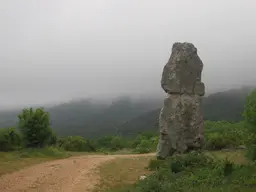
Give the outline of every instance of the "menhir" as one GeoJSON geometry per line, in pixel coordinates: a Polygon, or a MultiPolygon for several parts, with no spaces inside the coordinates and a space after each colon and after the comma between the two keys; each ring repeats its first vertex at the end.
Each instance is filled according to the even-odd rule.
{"type": "Polygon", "coordinates": [[[161,86],[168,95],[164,102],[164,106],[161,110],[159,118],[160,136],[156,154],[158,158],[164,158],[175,153],[183,153],[195,149],[201,148],[203,144],[203,118],[201,110],[201,99],[205,92],[205,88],[204,83],[201,82],[201,74],[203,67],[203,63],[197,54],[197,50],[193,44],[189,43],[173,43],[172,52],[169,61],[164,67],[161,82],[161,86]]]}

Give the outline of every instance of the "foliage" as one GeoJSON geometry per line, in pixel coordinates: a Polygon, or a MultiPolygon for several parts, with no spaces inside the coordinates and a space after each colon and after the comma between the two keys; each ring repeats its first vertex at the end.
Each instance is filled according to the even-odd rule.
{"type": "Polygon", "coordinates": [[[68,137],[64,137],[59,139],[57,143],[58,143],[58,146],[63,148],[64,149],[68,151],[73,151],[82,152],[82,151],[86,152],[90,152],[95,151],[95,146],[93,146],[89,140],[85,140],[83,137],[77,136],[70,136],[68,137]]]}
{"type": "Polygon", "coordinates": [[[146,140],[140,140],[142,141],[138,144],[134,150],[134,152],[141,153],[150,153],[148,152],[152,151],[152,143],[150,141],[146,140]]]}
{"type": "Polygon", "coordinates": [[[244,116],[246,124],[246,126],[250,134],[248,138],[247,147],[248,147],[248,151],[247,155],[250,159],[255,160],[256,160],[256,88],[252,93],[247,96],[245,104],[243,116],[244,116]]]}
{"type": "Polygon", "coordinates": [[[139,135],[133,140],[134,139],[129,139],[118,136],[108,136],[102,137],[95,139],[86,139],[82,137],[78,136],[74,136],[64,137],[59,138],[57,144],[60,147],[64,148],[65,150],[72,151],[97,152],[95,151],[102,152],[111,152],[120,150],[125,149],[134,149],[135,154],[136,153],[146,153],[150,152],[154,150],[156,145],[155,136],[146,138],[143,136],[139,135]]]}
{"type": "Polygon", "coordinates": [[[107,149],[111,151],[119,150],[124,148],[127,147],[127,144],[125,139],[118,136],[103,136],[105,137],[101,137],[95,140],[97,147],[103,149],[107,149]]]}
{"type": "Polygon", "coordinates": [[[39,149],[31,148],[23,149],[16,152],[15,155],[19,158],[26,158],[39,157],[41,158],[48,157],[46,158],[51,157],[62,158],[70,156],[70,154],[66,151],[60,148],[52,147],[46,147],[44,148],[39,149]]]}
{"type": "Polygon", "coordinates": [[[14,149],[21,145],[21,137],[19,133],[13,128],[3,128],[5,129],[0,129],[0,151],[9,151],[14,149]]]}
{"type": "Polygon", "coordinates": [[[48,145],[51,146],[55,146],[57,143],[58,138],[56,133],[54,132],[52,128],[50,128],[51,133],[48,142],[49,140],[48,145]]]}
{"type": "Polygon", "coordinates": [[[252,93],[248,95],[246,99],[244,111],[243,116],[245,117],[245,121],[252,126],[253,126],[253,127],[256,133],[256,88],[252,93]]]}
{"type": "Polygon", "coordinates": [[[218,160],[208,156],[202,153],[192,152],[191,153],[182,155],[177,155],[170,158],[161,162],[155,172],[144,180],[141,180],[131,187],[127,189],[121,189],[117,191],[130,192],[169,192],[184,191],[189,192],[204,191],[208,191],[212,192],[217,191],[221,192],[222,191],[251,191],[255,190],[256,176],[255,177],[256,167],[254,164],[246,165],[236,165],[227,160],[218,160]]]}
{"type": "Polygon", "coordinates": [[[146,132],[138,135],[132,142],[132,148],[133,148],[135,153],[148,153],[156,150],[156,146],[158,141],[158,138],[155,133],[146,132]]]}
{"type": "MultiPolygon", "coordinates": [[[[163,103],[163,98],[161,97],[139,99],[135,101],[130,98],[120,97],[110,103],[93,100],[81,100],[73,101],[54,106],[47,109],[51,117],[51,125],[55,132],[60,136],[66,136],[77,135],[89,138],[94,138],[106,136],[117,135],[124,137],[129,136],[136,137],[140,132],[151,131],[156,132],[158,128],[158,118],[161,107],[163,103]]],[[[203,98],[202,107],[205,120],[215,121],[224,120],[232,122],[238,122],[242,120],[242,114],[246,96],[251,90],[251,88],[241,88],[243,89],[229,90],[212,94],[203,98]]],[[[20,112],[20,110],[14,111],[0,111],[0,127],[6,127],[15,126],[17,122],[17,116],[20,112]]]]}
{"type": "Polygon", "coordinates": [[[232,123],[224,121],[219,121],[213,122],[209,121],[205,121],[204,125],[205,131],[205,148],[209,150],[218,150],[226,148],[233,148],[237,147],[241,145],[245,145],[248,134],[247,129],[246,131],[244,122],[234,123],[232,123]]]}
{"type": "Polygon", "coordinates": [[[47,145],[51,142],[52,142],[52,135],[53,133],[50,127],[49,128],[50,123],[49,118],[49,113],[45,112],[43,108],[38,108],[34,110],[31,108],[27,109],[24,109],[21,114],[18,115],[19,121],[19,128],[23,137],[24,143],[26,147],[43,147],[47,145]]]}
{"type": "MultiPolygon", "coordinates": [[[[48,145],[60,147],[68,151],[101,152],[111,152],[126,149],[132,149],[134,153],[142,153],[155,152],[158,140],[158,133],[154,132],[146,132],[138,134],[135,138],[131,137],[111,136],[105,136],[92,139],[84,138],[80,136],[71,136],[58,138],[54,131],[49,126],[49,114],[40,108],[35,110],[31,109],[24,109],[22,114],[18,115],[20,120],[19,125],[22,135],[21,141],[25,143],[25,147],[42,147],[48,145]]],[[[209,121],[205,121],[204,125],[205,131],[205,148],[208,150],[217,150],[225,148],[235,148],[241,145],[245,145],[247,138],[249,137],[248,132],[245,126],[244,122],[234,123],[223,121],[219,121],[213,122],[209,121]]],[[[2,142],[8,143],[6,139],[2,142]]],[[[7,138],[2,136],[1,138],[7,138]]],[[[5,149],[10,151],[11,149],[5,149]]]]}
{"type": "Polygon", "coordinates": [[[147,167],[150,171],[154,171],[167,165],[166,164],[167,161],[155,159],[151,159],[149,162],[148,167],[147,167]]]}

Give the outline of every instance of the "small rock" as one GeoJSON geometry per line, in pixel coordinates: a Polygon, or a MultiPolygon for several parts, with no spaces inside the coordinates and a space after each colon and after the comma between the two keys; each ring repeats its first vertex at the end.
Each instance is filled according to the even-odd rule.
{"type": "Polygon", "coordinates": [[[140,175],[139,180],[143,180],[147,178],[144,174],[143,176],[141,176],[140,175]]]}
{"type": "Polygon", "coordinates": [[[246,149],[246,146],[242,145],[241,145],[236,148],[238,149],[246,149]]]}

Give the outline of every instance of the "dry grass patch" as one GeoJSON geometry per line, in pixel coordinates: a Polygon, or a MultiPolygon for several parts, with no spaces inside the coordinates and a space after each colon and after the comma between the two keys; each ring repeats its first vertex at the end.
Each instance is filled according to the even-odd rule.
{"type": "Polygon", "coordinates": [[[0,153],[0,176],[4,174],[10,173],[16,171],[17,171],[25,167],[26,167],[40,163],[51,160],[55,159],[53,158],[38,158],[40,157],[34,158],[20,158],[16,156],[13,156],[9,154],[5,153],[0,153]]]}
{"type": "Polygon", "coordinates": [[[4,174],[5,174],[20,170],[20,169],[33,165],[48,161],[58,159],[69,157],[70,155],[69,153],[55,148],[49,147],[50,148],[36,149],[30,149],[17,151],[7,152],[0,152],[0,176],[4,174]]]}
{"type": "Polygon", "coordinates": [[[234,162],[236,164],[246,164],[250,162],[245,158],[245,152],[244,150],[240,150],[226,151],[222,150],[224,151],[219,151],[209,152],[205,153],[208,154],[213,157],[219,159],[224,159],[226,158],[232,162],[234,162]]]}
{"type": "Polygon", "coordinates": [[[150,156],[142,156],[140,157],[117,157],[116,159],[109,162],[99,167],[100,182],[95,191],[99,192],[100,191],[105,191],[111,189],[116,189],[134,184],[139,178],[141,176],[145,174],[149,174],[151,172],[150,171],[146,169],[150,160],[154,157],[150,156]]]}

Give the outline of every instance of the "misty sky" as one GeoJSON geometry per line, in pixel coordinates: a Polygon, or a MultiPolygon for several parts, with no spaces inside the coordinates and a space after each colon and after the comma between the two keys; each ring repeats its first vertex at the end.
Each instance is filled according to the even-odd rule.
{"type": "Polygon", "coordinates": [[[0,96],[0,106],[13,106],[18,105],[55,102],[90,96],[105,97],[123,94],[164,94],[159,84],[163,67],[169,58],[171,52],[172,44],[177,41],[186,41],[191,42],[198,48],[198,52],[204,64],[203,79],[206,86],[206,91],[211,92],[218,89],[229,88],[247,84],[252,84],[256,82],[256,0],[136,0],[0,0],[0,85],[1,89],[0,96]]]}

